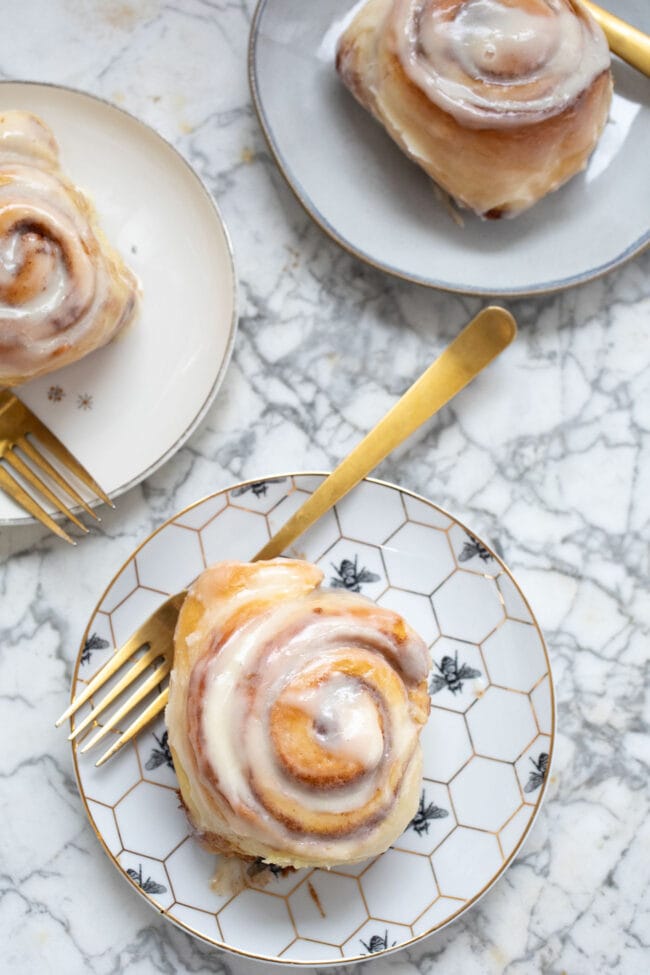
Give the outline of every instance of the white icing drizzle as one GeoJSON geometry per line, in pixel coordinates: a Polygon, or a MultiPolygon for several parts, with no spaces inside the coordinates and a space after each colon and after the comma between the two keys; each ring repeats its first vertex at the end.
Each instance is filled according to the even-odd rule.
{"type": "Polygon", "coordinates": [[[367,769],[375,768],[382,757],[384,745],[381,725],[376,703],[370,696],[366,688],[358,682],[346,678],[339,673],[332,678],[315,686],[292,691],[284,695],[284,700],[308,714],[313,722],[313,734],[318,743],[328,752],[352,759],[367,769]]]}
{"type": "Polygon", "coordinates": [[[15,181],[4,187],[0,227],[8,229],[0,238],[0,288],[9,286],[12,280],[29,266],[35,286],[27,300],[12,302],[0,299],[0,334],[3,320],[12,322],[11,328],[14,339],[28,347],[39,339],[48,351],[59,342],[57,329],[51,326],[52,316],[65,318],[71,304],[78,310],[74,317],[79,319],[90,306],[95,296],[95,271],[91,258],[81,244],[79,227],[71,212],[51,207],[60,194],[60,185],[56,177],[37,169],[14,164],[3,171],[15,181]],[[26,235],[23,222],[39,228],[26,235]]]}
{"type": "Polygon", "coordinates": [[[389,19],[392,46],[409,78],[436,104],[466,126],[499,128],[535,121],[563,112],[610,64],[610,54],[603,32],[587,14],[570,0],[531,0],[525,5],[513,0],[460,0],[452,12],[437,0],[395,0],[389,19]]]}
{"type": "MultiPolygon", "coordinates": [[[[339,849],[354,840],[297,837],[265,808],[257,796],[255,783],[269,784],[300,807],[315,813],[343,813],[359,809],[379,795],[387,807],[395,801],[388,771],[393,762],[409,772],[417,745],[419,726],[411,712],[406,686],[400,683],[399,697],[388,706],[377,689],[342,671],[351,654],[375,673],[397,670],[409,686],[424,679],[429,665],[426,647],[411,630],[394,636],[395,615],[353,594],[323,590],[279,602],[234,631],[216,653],[209,653],[196,664],[189,687],[188,708],[198,708],[202,754],[226,801],[225,814],[235,832],[243,830],[242,811],[248,809],[257,816],[256,836],[263,835],[267,842],[305,851],[311,847],[339,849]],[[358,762],[362,772],[340,788],[306,784],[280,763],[270,731],[270,714],[276,701],[302,710],[311,720],[312,741],[327,754],[358,762]]],[[[237,604],[255,599],[256,591],[248,589],[233,596],[237,604]]],[[[283,586],[282,567],[268,567],[280,592],[283,586]]],[[[263,593],[268,597],[268,578],[263,593]]]]}

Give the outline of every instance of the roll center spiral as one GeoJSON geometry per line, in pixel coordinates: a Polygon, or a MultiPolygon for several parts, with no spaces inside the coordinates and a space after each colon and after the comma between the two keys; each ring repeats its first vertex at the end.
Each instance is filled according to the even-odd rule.
{"type": "Polygon", "coordinates": [[[550,16],[547,6],[534,2],[527,8],[523,6],[512,6],[499,0],[471,0],[459,9],[458,15],[449,25],[448,34],[454,53],[469,75],[494,81],[500,77],[511,83],[513,79],[528,79],[539,71],[551,58],[558,45],[557,19],[550,16]]]}
{"type": "Polygon", "coordinates": [[[23,228],[17,227],[3,242],[0,252],[0,300],[12,306],[25,304],[42,294],[46,289],[60,259],[60,250],[57,244],[45,237],[36,229],[31,227],[23,228]]]}
{"type": "Polygon", "coordinates": [[[383,724],[377,701],[368,687],[358,680],[342,672],[326,673],[319,672],[299,675],[286,685],[270,710],[270,731],[277,759],[287,774],[297,780],[324,788],[342,786],[352,782],[378,767],[384,751],[383,724]]]}

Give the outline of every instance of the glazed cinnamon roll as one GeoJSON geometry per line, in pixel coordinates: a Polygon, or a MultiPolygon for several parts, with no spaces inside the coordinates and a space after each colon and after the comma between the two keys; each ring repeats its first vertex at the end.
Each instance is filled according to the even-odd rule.
{"type": "Polygon", "coordinates": [[[13,386],[66,365],[109,342],[133,317],[137,299],[136,278],[102,236],[93,207],[81,191],[71,184],[59,170],[58,147],[51,130],[37,117],[21,111],[0,112],[0,385],[13,386]]]}
{"type": "Polygon", "coordinates": [[[395,142],[462,206],[488,218],[517,215],[584,168],[607,120],[612,90],[609,49],[602,30],[577,0],[368,0],[339,39],[336,70],[355,97],[381,122],[395,142]]]}
{"type": "Polygon", "coordinates": [[[192,586],[182,608],[175,633],[175,654],[166,717],[169,740],[187,816],[203,844],[210,850],[287,866],[327,866],[364,859],[384,851],[406,827],[417,809],[421,775],[420,730],[428,715],[427,675],[430,664],[427,648],[400,616],[356,594],[318,588],[324,574],[307,562],[280,559],[252,564],[221,562],[206,570],[192,586]]]}

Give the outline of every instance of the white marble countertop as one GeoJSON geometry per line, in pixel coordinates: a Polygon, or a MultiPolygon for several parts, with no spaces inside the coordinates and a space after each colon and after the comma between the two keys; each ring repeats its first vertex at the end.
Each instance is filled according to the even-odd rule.
{"type": "MultiPolygon", "coordinates": [[[[300,209],[270,159],[250,104],[246,73],[247,32],[254,0],[22,0],[3,9],[0,77],[62,82],[115,100],[157,128],[192,161],[218,199],[232,236],[241,286],[241,319],[237,345],[225,384],[206,420],[179,454],[144,484],[125,495],[97,533],[72,550],[35,527],[0,532],[0,719],[5,741],[0,760],[0,970],[14,974],[210,973],[237,975],[268,968],[223,954],[174,928],[129,891],[94,839],[77,794],[67,742],[51,725],[68,696],[72,663],[88,616],[105,584],[143,536],[180,507],[236,479],[289,470],[328,468],[354,444],[481,304],[398,282],[360,264],[323,236],[300,209]]],[[[544,806],[521,855],[493,890],[458,922],[407,952],[367,963],[373,971],[395,975],[475,973],[644,973],[650,970],[650,854],[648,700],[650,465],[650,252],[602,280],[556,296],[512,303],[521,327],[515,347],[381,470],[381,475],[433,498],[499,545],[533,605],[549,642],[559,700],[555,765],[544,806]]]]}

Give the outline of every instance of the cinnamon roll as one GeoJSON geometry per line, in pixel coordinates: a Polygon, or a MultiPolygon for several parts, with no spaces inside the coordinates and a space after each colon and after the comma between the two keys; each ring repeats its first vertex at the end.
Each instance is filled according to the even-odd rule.
{"type": "Polygon", "coordinates": [[[13,386],[67,365],[109,342],[133,317],[137,301],[137,283],[134,276],[104,238],[91,203],[83,193],[68,181],[59,168],[58,147],[52,132],[38,117],[22,111],[0,112],[0,385],[13,386]]]}
{"type": "Polygon", "coordinates": [[[221,562],[206,570],[191,587],[178,620],[166,718],[168,734],[183,803],[196,834],[208,850],[290,866],[328,866],[363,859],[383,852],[407,826],[418,806],[421,775],[420,730],[428,715],[427,673],[430,665],[427,647],[400,616],[356,594],[318,588],[324,575],[317,567],[302,561],[280,559],[252,564],[221,562]]]}
{"type": "Polygon", "coordinates": [[[603,32],[578,0],[368,0],[338,40],[337,71],[355,98],[381,122],[397,145],[462,206],[488,218],[517,215],[584,168],[607,120],[612,91],[609,48],[603,32]]]}

